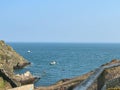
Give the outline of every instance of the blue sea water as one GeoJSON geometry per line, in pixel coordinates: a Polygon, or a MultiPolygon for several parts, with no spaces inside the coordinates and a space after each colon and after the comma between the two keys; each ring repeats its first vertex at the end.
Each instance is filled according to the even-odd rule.
{"type": "Polygon", "coordinates": [[[45,86],[53,84],[61,79],[66,78],[71,78],[77,76],[79,76],[92,70],[93,70],[103,64],[112,60],[113,59],[120,59],[120,44],[99,44],[91,43],[93,44],[87,43],[7,43],[11,46],[21,55],[25,58],[32,63],[31,65],[26,67],[26,68],[19,70],[14,71],[17,73],[21,73],[29,70],[33,75],[40,76],[41,78],[37,83],[36,81],[35,86],[45,86]],[[51,60],[52,61],[56,61],[58,63],[54,65],[50,65],[51,60]],[[30,50],[31,52],[29,53],[26,51],[30,50]]]}

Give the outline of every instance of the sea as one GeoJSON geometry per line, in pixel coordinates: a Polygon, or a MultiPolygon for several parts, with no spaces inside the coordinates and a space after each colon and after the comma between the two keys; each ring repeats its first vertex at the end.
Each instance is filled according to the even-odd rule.
{"type": "Polygon", "coordinates": [[[93,70],[96,68],[97,68],[103,64],[108,62],[114,59],[120,59],[120,44],[106,43],[8,43],[9,45],[13,47],[16,52],[17,52],[30,62],[31,62],[31,65],[28,66],[23,69],[15,70],[15,73],[22,73],[28,71],[30,71],[33,75],[38,76],[41,78],[40,80],[35,83],[35,86],[48,86],[53,84],[62,79],[71,78],[78,76],[82,76],[81,75],[93,70]],[[52,61],[57,62],[51,65],[51,62],[54,62],[52,61]]]}

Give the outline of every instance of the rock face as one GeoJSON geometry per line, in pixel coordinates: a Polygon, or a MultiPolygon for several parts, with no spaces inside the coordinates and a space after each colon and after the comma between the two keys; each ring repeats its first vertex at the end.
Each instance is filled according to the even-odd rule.
{"type": "Polygon", "coordinates": [[[92,74],[94,72],[90,72],[81,76],[76,77],[69,79],[63,79],[52,85],[44,87],[41,86],[36,88],[35,90],[73,90],[73,88],[84,80],[92,74]]]}
{"type": "Polygon", "coordinates": [[[39,79],[41,78],[35,77],[28,71],[23,74],[19,74],[15,75],[14,79],[21,83],[21,85],[31,84],[38,80],[39,79]]]}
{"type": "Polygon", "coordinates": [[[17,68],[22,68],[27,65],[31,63],[29,62],[17,53],[16,53],[14,49],[13,51],[13,48],[7,45],[6,45],[4,41],[0,41],[0,63],[3,64],[7,64],[12,68],[16,69],[17,68]]]}
{"type": "Polygon", "coordinates": [[[19,77],[14,74],[14,69],[20,69],[24,67],[25,67],[25,66],[30,64],[30,62],[29,62],[16,52],[14,51],[16,50],[12,50],[14,49],[6,44],[5,43],[5,42],[1,40],[0,43],[0,90],[4,90],[7,88],[5,88],[7,84],[8,89],[9,88],[15,87],[23,85],[30,83],[33,83],[37,78],[33,76],[32,76],[30,72],[26,72],[26,73],[19,76],[19,77]]]}

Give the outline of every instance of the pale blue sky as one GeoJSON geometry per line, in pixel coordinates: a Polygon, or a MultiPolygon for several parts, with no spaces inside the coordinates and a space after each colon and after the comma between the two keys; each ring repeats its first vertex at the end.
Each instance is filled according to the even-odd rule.
{"type": "Polygon", "coordinates": [[[108,43],[111,42],[116,43],[120,43],[120,0],[0,0],[0,39],[4,40],[8,42],[95,42],[93,43],[100,42],[104,42],[108,43]]]}

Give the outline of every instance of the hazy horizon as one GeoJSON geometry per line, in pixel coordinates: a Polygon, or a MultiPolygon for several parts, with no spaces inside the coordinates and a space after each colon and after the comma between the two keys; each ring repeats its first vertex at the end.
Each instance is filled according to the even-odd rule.
{"type": "Polygon", "coordinates": [[[17,41],[19,42],[15,41],[17,42],[13,41],[7,41],[3,40],[7,43],[43,43],[44,44],[45,43],[52,44],[56,43],[54,44],[60,44],[58,43],[63,44],[61,43],[66,44],[70,44],[68,43],[73,44],[120,44],[120,42],[29,42],[25,41],[21,42],[17,41]]]}
{"type": "Polygon", "coordinates": [[[120,20],[120,4],[119,6],[120,1],[118,0],[112,1],[114,0],[102,0],[98,1],[94,0],[58,0],[60,1],[52,0],[19,0],[21,1],[15,0],[2,0],[4,1],[0,1],[0,13],[1,11],[0,18],[0,39],[4,40],[6,42],[30,42],[61,43],[120,43],[120,34],[119,36],[120,30],[120,24],[119,26],[120,20]]]}

